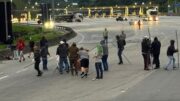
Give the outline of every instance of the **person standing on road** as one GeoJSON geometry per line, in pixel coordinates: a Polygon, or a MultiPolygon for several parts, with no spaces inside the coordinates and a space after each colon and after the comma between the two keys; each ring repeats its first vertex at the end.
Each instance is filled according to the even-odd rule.
{"type": "Polygon", "coordinates": [[[154,40],[151,45],[151,53],[153,57],[153,64],[154,64],[157,66],[153,69],[159,69],[160,67],[160,62],[159,58],[160,52],[161,44],[157,37],[155,37],[154,40]]]}
{"type": "Polygon", "coordinates": [[[167,55],[169,59],[169,61],[167,65],[164,69],[166,70],[171,69],[169,67],[173,61],[173,69],[177,68],[175,66],[175,59],[173,55],[174,53],[178,52],[177,48],[176,50],[174,45],[175,41],[173,40],[171,40],[170,43],[170,45],[167,50],[167,55]]]}
{"type": "Polygon", "coordinates": [[[20,38],[18,41],[16,46],[18,51],[19,57],[19,62],[23,61],[21,60],[25,61],[25,57],[24,56],[23,51],[25,47],[25,45],[24,40],[20,38]]]}
{"type": "Polygon", "coordinates": [[[42,60],[43,64],[42,62],[43,66],[43,70],[47,71],[48,70],[47,66],[48,60],[48,54],[50,56],[47,46],[43,46],[40,51],[42,60]]]}
{"type": "Polygon", "coordinates": [[[123,54],[124,47],[126,44],[125,40],[123,40],[123,38],[118,35],[116,37],[118,49],[118,51],[119,63],[117,64],[123,64],[122,54],[123,54]]]}
{"type": "Polygon", "coordinates": [[[64,66],[62,65],[65,65],[65,69],[67,73],[69,73],[68,66],[68,62],[67,58],[68,54],[68,49],[62,40],[61,42],[60,40],[60,44],[58,48],[57,47],[56,55],[60,56],[59,57],[59,65],[60,69],[59,67],[60,74],[63,74],[63,68],[64,66]]]}
{"type": "Polygon", "coordinates": [[[104,69],[104,71],[108,71],[109,67],[108,69],[108,61],[107,63],[108,55],[108,46],[105,42],[105,40],[103,40],[99,43],[101,44],[103,49],[102,62],[104,69]]]}
{"type": "Polygon", "coordinates": [[[81,72],[81,78],[83,78],[88,76],[89,64],[89,52],[88,54],[89,50],[85,49],[82,47],[81,47],[78,53],[80,57],[81,70],[82,74],[81,72]]]}
{"type": "Polygon", "coordinates": [[[35,43],[32,39],[30,36],[29,47],[30,50],[28,58],[30,58],[32,53],[33,53],[34,49],[34,45],[35,43]]]}
{"type": "Polygon", "coordinates": [[[95,58],[95,62],[96,74],[96,78],[92,79],[94,80],[99,79],[103,79],[103,72],[102,65],[101,61],[103,53],[103,47],[99,44],[97,44],[96,48],[96,52],[94,58],[95,58]]]}
{"type": "Polygon", "coordinates": [[[138,20],[138,25],[140,31],[141,29],[141,20],[138,20]]]}
{"type": "Polygon", "coordinates": [[[79,49],[76,47],[76,43],[74,43],[70,46],[72,47],[69,47],[68,51],[69,55],[70,67],[72,75],[73,77],[74,73],[75,70],[76,75],[78,75],[78,70],[75,66],[75,65],[77,62],[79,55],[78,57],[78,53],[79,49]]]}
{"type": "Polygon", "coordinates": [[[149,40],[148,37],[149,36],[144,36],[144,37],[141,43],[141,48],[142,54],[144,61],[144,70],[149,70],[150,60],[150,45],[151,45],[149,40]]]}
{"type": "Polygon", "coordinates": [[[103,33],[103,36],[106,44],[108,44],[108,31],[106,27],[103,33]]]}
{"type": "Polygon", "coordinates": [[[40,59],[41,56],[39,47],[38,46],[34,46],[34,58],[35,64],[34,65],[35,71],[36,69],[38,73],[37,76],[42,76],[42,72],[40,71],[39,66],[41,60],[40,59]]]}

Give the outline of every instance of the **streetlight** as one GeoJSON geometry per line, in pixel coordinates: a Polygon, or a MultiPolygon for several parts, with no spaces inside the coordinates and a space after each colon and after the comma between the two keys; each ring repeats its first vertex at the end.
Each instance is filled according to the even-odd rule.
{"type": "Polygon", "coordinates": [[[136,7],[137,3],[137,2],[134,3],[136,7]]]}
{"type": "Polygon", "coordinates": [[[143,7],[145,3],[143,1],[142,3],[143,7]]]}
{"type": "Polygon", "coordinates": [[[35,2],[35,5],[38,6],[38,2],[35,2]]]}

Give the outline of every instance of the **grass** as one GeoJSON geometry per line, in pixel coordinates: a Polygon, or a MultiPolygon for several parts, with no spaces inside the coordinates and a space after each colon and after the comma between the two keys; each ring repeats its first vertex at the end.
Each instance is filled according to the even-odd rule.
{"type": "MultiPolygon", "coordinates": [[[[27,44],[29,41],[30,37],[31,37],[33,41],[38,42],[40,41],[38,40],[40,40],[42,36],[44,36],[49,40],[53,40],[53,39],[58,37],[64,34],[62,33],[60,33],[60,32],[48,29],[41,28],[41,27],[26,25],[13,24],[13,32],[16,37],[16,38],[13,43],[14,44],[16,44],[17,41],[20,37],[24,39],[26,43],[27,46],[29,44],[27,44]]],[[[0,50],[5,49],[7,45],[3,44],[0,44],[0,50]]]]}

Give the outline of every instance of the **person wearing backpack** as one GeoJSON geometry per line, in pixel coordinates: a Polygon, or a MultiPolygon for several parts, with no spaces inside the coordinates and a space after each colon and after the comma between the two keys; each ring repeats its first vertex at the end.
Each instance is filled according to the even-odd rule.
{"type": "Polygon", "coordinates": [[[97,44],[96,48],[96,52],[94,58],[95,58],[95,62],[96,74],[96,78],[95,78],[92,80],[103,79],[103,72],[102,65],[101,61],[103,53],[103,49],[101,45],[99,44],[97,44]]]}

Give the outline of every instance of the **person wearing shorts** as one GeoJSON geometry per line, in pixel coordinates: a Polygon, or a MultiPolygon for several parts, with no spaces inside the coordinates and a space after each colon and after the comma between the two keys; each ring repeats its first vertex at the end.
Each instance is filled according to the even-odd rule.
{"type": "Polygon", "coordinates": [[[77,53],[81,56],[80,57],[81,62],[80,60],[81,66],[81,70],[82,74],[81,72],[81,78],[87,77],[89,68],[89,57],[88,50],[83,48],[84,47],[81,47],[79,52],[77,53]]]}

